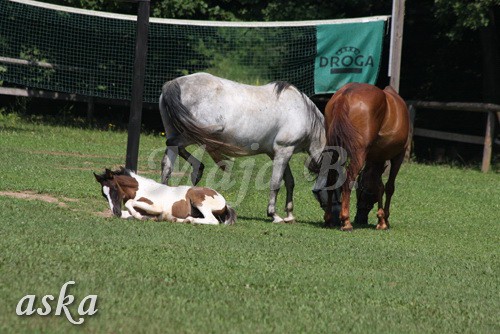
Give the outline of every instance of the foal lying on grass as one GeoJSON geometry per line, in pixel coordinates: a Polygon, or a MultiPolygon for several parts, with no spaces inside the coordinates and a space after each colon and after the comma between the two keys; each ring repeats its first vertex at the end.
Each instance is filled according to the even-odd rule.
{"type": "Polygon", "coordinates": [[[94,173],[96,180],[101,184],[102,194],[107,200],[114,215],[121,218],[130,218],[143,219],[154,218],[160,221],[165,220],[175,222],[182,222],[200,224],[209,224],[216,225],[222,222],[229,225],[236,221],[236,213],[226,202],[223,196],[209,188],[186,186],[171,187],[140,176],[127,169],[122,168],[118,171],[113,171],[106,169],[104,173],[99,175],[94,173]],[[121,207],[122,201],[127,210],[122,212],[121,207]]]}

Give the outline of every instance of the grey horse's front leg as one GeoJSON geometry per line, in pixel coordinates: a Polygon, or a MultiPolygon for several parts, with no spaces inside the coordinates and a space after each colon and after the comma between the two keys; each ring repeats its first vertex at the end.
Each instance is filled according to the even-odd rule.
{"type": "Polygon", "coordinates": [[[267,213],[268,216],[273,218],[273,223],[280,223],[284,221],[280,216],[276,214],[276,203],[277,197],[286,168],[293,152],[293,147],[285,147],[275,151],[275,155],[273,161],[273,167],[271,179],[270,184],[270,193],[268,206],[267,213]]]}

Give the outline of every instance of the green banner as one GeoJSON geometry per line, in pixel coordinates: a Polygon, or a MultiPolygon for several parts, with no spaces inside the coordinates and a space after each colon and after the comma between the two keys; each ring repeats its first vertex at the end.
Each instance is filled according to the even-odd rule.
{"type": "Polygon", "coordinates": [[[350,82],[362,82],[375,84],[379,71],[385,23],[384,20],[359,23],[354,23],[319,25],[317,28],[317,53],[315,61],[314,84],[315,94],[329,93],[333,93],[346,84],[350,82]]]}

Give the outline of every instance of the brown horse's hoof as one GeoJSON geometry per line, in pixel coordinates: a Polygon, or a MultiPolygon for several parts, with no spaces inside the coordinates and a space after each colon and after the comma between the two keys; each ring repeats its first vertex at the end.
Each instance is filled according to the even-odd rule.
{"type": "Polygon", "coordinates": [[[388,230],[389,228],[390,227],[386,224],[377,224],[376,227],[377,230],[388,230]]]}
{"type": "Polygon", "coordinates": [[[343,226],[339,229],[342,231],[346,231],[351,232],[353,229],[352,225],[346,225],[348,226],[343,226]]]}

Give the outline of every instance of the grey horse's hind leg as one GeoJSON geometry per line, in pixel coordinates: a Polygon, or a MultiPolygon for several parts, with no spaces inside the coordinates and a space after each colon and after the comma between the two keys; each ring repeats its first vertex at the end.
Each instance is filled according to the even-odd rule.
{"type": "Polygon", "coordinates": [[[180,137],[176,136],[172,136],[167,141],[167,146],[162,162],[162,178],[161,176],[162,183],[167,184],[167,183],[171,176],[177,156],[180,156],[186,160],[192,166],[193,170],[191,174],[191,182],[195,185],[199,182],[203,174],[204,166],[201,162],[189,153],[185,148],[185,144],[180,137]]]}
{"type": "Polygon", "coordinates": [[[178,155],[178,147],[176,146],[169,146],[167,145],[164,156],[162,160],[162,165],[161,163],[162,169],[161,180],[163,184],[167,184],[169,179],[170,179],[174,164],[176,159],[178,155]]]}
{"type": "Polygon", "coordinates": [[[267,213],[268,216],[273,218],[273,223],[279,223],[284,221],[280,216],[276,214],[276,201],[280,186],[283,179],[284,174],[289,161],[293,153],[294,147],[283,147],[275,150],[275,155],[273,161],[273,167],[271,179],[270,184],[270,193],[268,206],[267,213]]]}
{"type": "Polygon", "coordinates": [[[192,173],[191,174],[191,181],[193,185],[194,185],[198,184],[203,174],[204,166],[204,164],[197,159],[192,155],[182,146],[180,146],[179,149],[179,155],[183,158],[188,162],[189,162],[193,169],[192,173]]]}

